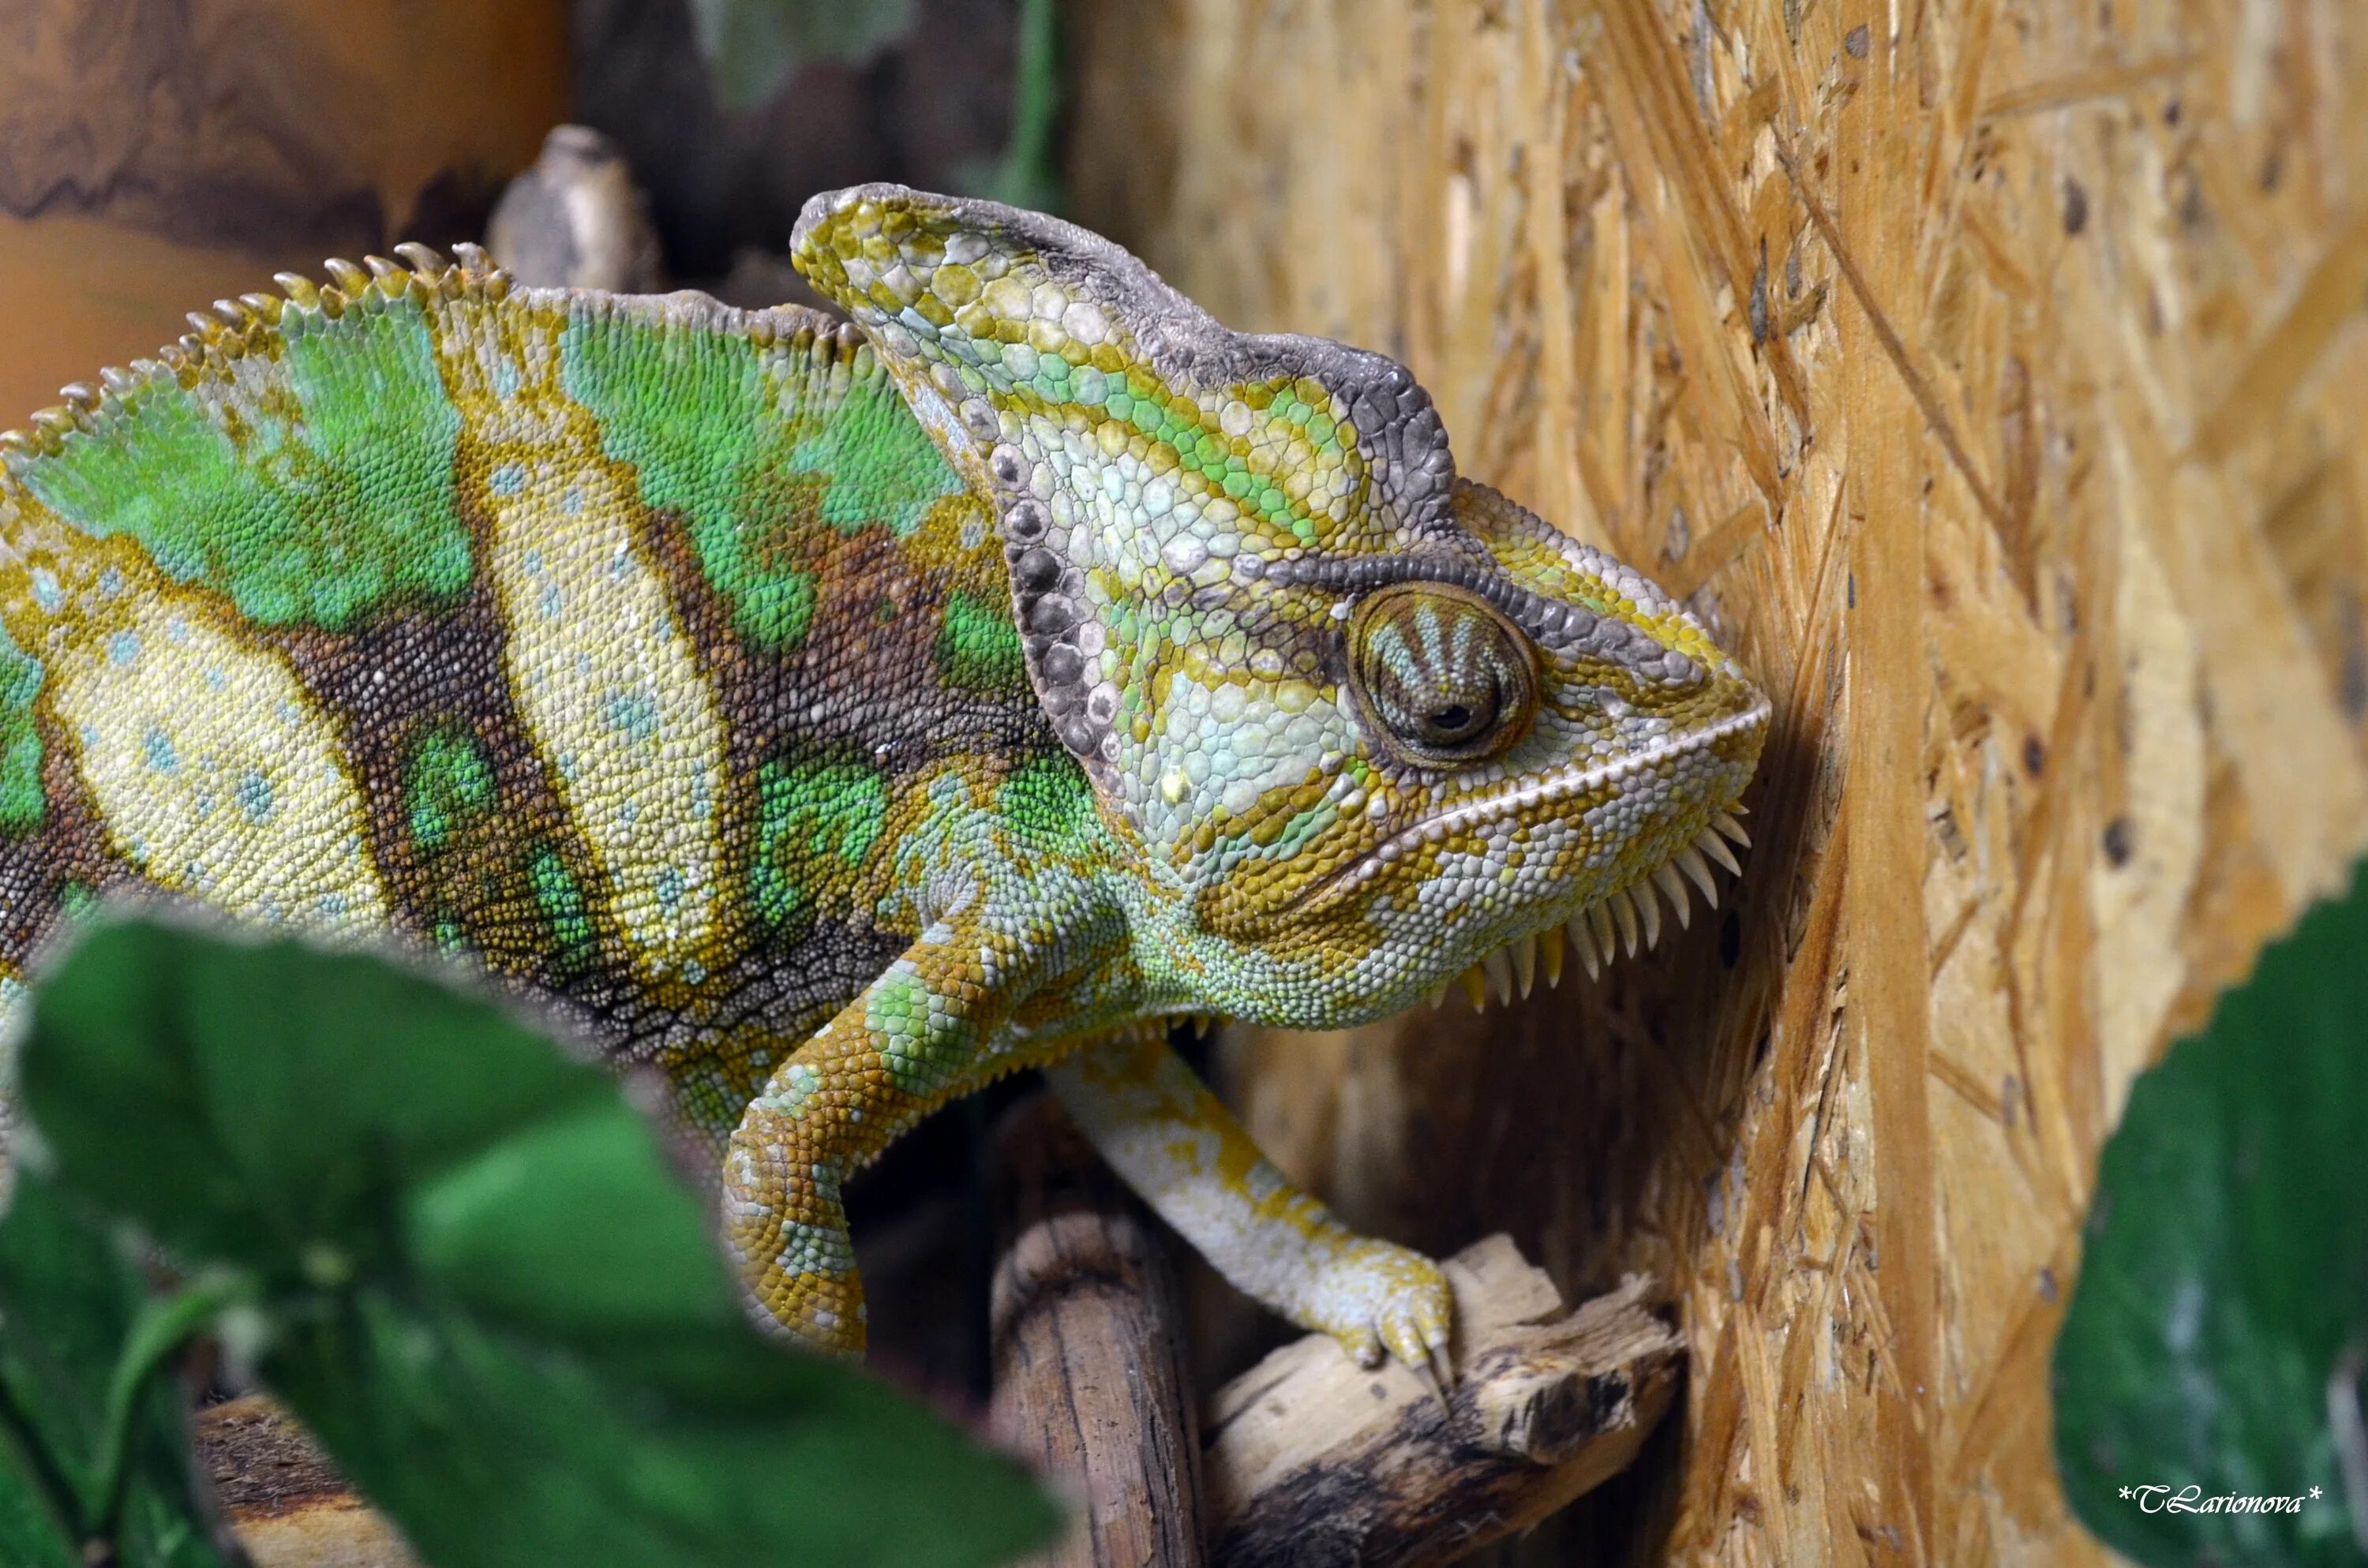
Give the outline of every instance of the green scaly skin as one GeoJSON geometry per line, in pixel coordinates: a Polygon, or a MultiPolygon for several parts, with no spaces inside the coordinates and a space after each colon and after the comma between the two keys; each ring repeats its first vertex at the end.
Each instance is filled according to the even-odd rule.
{"type": "Polygon", "coordinates": [[[1565,923],[1591,965],[1705,869],[1759,753],[1767,704],[1693,619],[1642,578],[1456,474],[1430,401],[1398,365],[1330,342],[1228,333],[1108,242],[1041,215],[871,186],[816,199],[794,235],[797,265],[853,318],[517,289],[471,250],[456,267],[425,251],[217,305],[188,338],[0,442],[0,1007],[16,1006],[37,946],[103,894],[192,899],[244,920],[431,949],[542,1002],[622,1062],[662,1065],[683,1121],[714,1140],[728,1244],[763,1314],[819,1346],[860,1350],[863,1320],[839,1183],[922,1114],[1005,1072],[1040,1064],[1114,1165],[1244,1290],[1358,1354],[1421,1362],[1447,1344],[1448,1293],[1427,1258],[1350,1233],[1282,1179],[1160,1041],[1162,1019],[1203,1012],[1311,1028],[1380,1018],[1468,971],[1474,986],[1558,970],[1565,923]]]}

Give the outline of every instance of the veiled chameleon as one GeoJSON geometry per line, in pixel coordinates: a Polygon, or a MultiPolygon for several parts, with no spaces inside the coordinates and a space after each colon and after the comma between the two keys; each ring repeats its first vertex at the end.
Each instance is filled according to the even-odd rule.
{"type": "Polygon", "coordinates": [[[0,987],[12,1006],[35,944],[92,899],[122,889],[188,897],[252,921],[437,949],[552,1006],[623,1061],[663,1065],[684,1120],[712,1136],[728,1244],[762,1312],[821,1346],[860,1349],[864,1312],[839,1196],[842,1179],[930,1108],[1015,1068],[1040,1064],[1103,1152],[1229,1278],[1293,1321],[1417,1364],[1446,1343],[1449,1299],[1429,1260],[1348,1232],[1281,1177],[1164,1044],[1163,1020],[1197,1012],[1322,1028],[1383,1017],[1464,975],[1474,989],[1558,971],[1566,922],[1590,965],[1706,870],[1759,751],[1768,705],[1697,623],[1649,583],[1456,473],[1429,398],[1396,363],[1323,340],[1227,332],[1107,241],[1039,215],[878,186],[817,197],[795,231],[796,263],[849,316],[517,289],[472,250],[454,267],[421,248],[215,306],[180,343],[0,440],[0,987]]]}

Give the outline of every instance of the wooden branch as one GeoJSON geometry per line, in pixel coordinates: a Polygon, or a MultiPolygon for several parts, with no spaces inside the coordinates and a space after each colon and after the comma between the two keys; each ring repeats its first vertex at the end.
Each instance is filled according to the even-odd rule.
{"type": "Polygon", "coordinates": [[[1182,1349],[1182,1322],[1175,1281],[1152,1220],[1098,1157],[1049,1094],[1016,1107],[997,1132],[991,1191],[996,1219],[997,1259],[991,1292],[994,1382],[990,1423],[1001,1442],[1074,1491],[1080,1504],[1076,1522],[1061,1545],[1033,1562],[1061,1568],[1197,1568],[1203,1561],[1200,1528],[1199,1447],[1182,1349]]]}
{"type": "Polygon", "coordinates": [[[392,1525],[356,1494],[316,1447],[307,1430],[275,1402],[262,1395],[248,1395],[199,1411],[194,1423],[198,1466],[211,1478],[226,1517],[256,1568],[421,1568],[392,1525]]]}
{"type": "Polygon", "coordinates": [[[1528,1528],[1626,1467],[1672,1398],[1683,1345],[1673,1325],[1646,1307],[1653,1287],[1641,1277],[1565,1315],[1553,1283],[1500,1234],[1472,1246],[1444,1265],[1455,1294],[1457,1381],[1444,1406],[1426,1383],[1395,1362],[1372,1372],[1357,1368],[1328,1337],[1314,1335],[1278,1350],[1218,1392],[1207,1412],[1203,1468],[1208,1495],[1212,1562],[1219,1568],[1382,1568],[1452,1562],[1490,1541],[1528,1528]]]}

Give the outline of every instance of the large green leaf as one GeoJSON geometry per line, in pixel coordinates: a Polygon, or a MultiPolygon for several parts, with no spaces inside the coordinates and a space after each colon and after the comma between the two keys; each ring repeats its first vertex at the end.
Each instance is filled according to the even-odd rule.
{"type": "Polygon", "coordinates": [[[233,1267],[253,1278],[261,1306],[260,1375],[438,1568],[526,1564],[974,1564],[1002,1561],[1043,1540],[1055,1516],[1023,1472],[850,1368],[776,1347],[751,1330],[697,1202],[670,1175],[654,1133],[604,1075],[492,1006],[374,958],[134,922],[97,927],[38,993],[22,1064],[23,1098],[65,1185],[144,1229],[183,1267],[233,1267]]]}
{"type": "Polygon", "coordinates": [[[2347,897],[2310,912],[2292,937],[2267,950],[2250,982],[2223,996],[2206,1029],[2179,1044],[2135,1085],[2120,1128],[2104,1150],[2078,1285],[2055,1347],[2056,1447],[2065,1489],[2082,1519],[2112,1546],[2148,1564],[2357,1564],[2368,1521],[2350,1518],[2330,1408],[2360,1398],[2354,1358],[2368,1346],[2368,889],[2357,881],[2347,897]],[[2299,1498],[2293,1511],[2197,1511],[2222,1498],[2299,1498]]]}
{"type": "Polygon", "coordinates": [[[0,1562],[31,1568],[77,1568],[86,1541],[108,1540],[121,1568],[221,1568],[208,1513],[198,1505],[183,1404],[167,1356],[178,1335],[145,1334],[171,1307],[150,1302],[140,1271],[101,1228],[34,1172],[19,1172],[0,1234],[0,1562]]]}

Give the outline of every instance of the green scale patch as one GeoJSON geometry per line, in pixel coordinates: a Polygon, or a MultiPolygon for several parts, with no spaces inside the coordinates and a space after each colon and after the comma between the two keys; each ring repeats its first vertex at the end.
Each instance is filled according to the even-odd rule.
{"type": "Polygon", "coordinates": [[[1020,642],[1007,603],[995,603],[958,590],[948,597],[934,653],[943,679],[951,687],[988,695],[1020,696],[1027,692],[1027,677],[1020,642]]]}
{"type": "Polygon", "coordinates": [[[41,663],[22,652],[0,629],[0,834],[17,837],[39,828],[46,812],[40,774],[42,749],[35,706],[45,675],[41,663]]]}
{"type": "Polygon", "coordinates": [[[417,306],[406,300],[372,312],[349,312],[334,323],[287,314],[292,331],[276,361],[256,355],[239,361],[232,378],[187,388],[157,380],[102,416],[101,437],[69,438],[62,453],[26,467],[25,486],[60,516],[97,538],[131,534],[169,576],[230,596],[243,616],[266,626],[305,624],[342,630],[397,594],[446,597],[464,590],[472,574],[470,539],[454,506],[453,457],[461,419],[442,388],[429,330],[417,306]]]}
{"type": "Polygon", "coordinates": [[[766,925],[786,934],[795,931],[810,916],[825,883],[844,881],[861,864],[882,834],[888,804],[887,780],[877,769],[854,762],[776,762],[763,764],[757,776],[757,818],[748,876],[749,897],[756,914],[766,925]]]}
{"type": "Polygon", "coordinates": [[[708,583],[729,607],[738,634],[762,652],[786,654],[803,644],[814,621],[818,528],[850,534],[878,525],[900,539],[919,526],[931,503],[962,487],[881,372],[866,358],[859,374],[806,343],[762,350],[743,336],[653,320],[585,314],[571,321],[563,336],[563,376],[566,393],[600,419],[606,454],[636,469],[645,506],[682,516],[708,583]]]}
{"type": "Polygon", "coordinates": [[[415,743],[405,767],[404,785],[409,824],[414,843],[424,855],[440,851],[461,829],[483,814],[495,801],[495,784],[490,762],[476,737],[455,726],[430,730],[415,743]]]}
{"type": "Polygon", "coordinates": [[[1021,842],[1034,849],[1074,854],[1086,850],[1099,830],[1091,787],[1081,767],[1064,752],[1045,752],[1030,758],[1014,769],[998,790],[997,808],[1021,842]]]}
{"type": "Polygon", "coordinates": [[[528,880],[563,960],[571,964],[583,961],[592,954],[596,936],[589,908],[579,882],[559,849],[549,843],[537,843],[528,851],[527,865],[528,880]]]}

